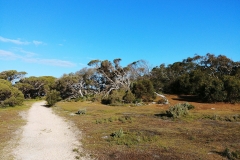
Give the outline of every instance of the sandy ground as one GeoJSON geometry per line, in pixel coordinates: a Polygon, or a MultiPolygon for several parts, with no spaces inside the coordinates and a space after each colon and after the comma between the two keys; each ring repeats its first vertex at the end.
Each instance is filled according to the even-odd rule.
{"type": "MultiPolygon", "coordinates": [[[[14,148],[12,153],[15,160],[72,160],[76,159],[77,154],[76,150],[81,151],[81,145],[77,138],[80,134],[76,129],[62,118],[54,114],[51,108],[44,107],[45,102],[38,102],[33,104],[33,106],[29,110],[26,116],[27,120],[27,124],[22,128],[22,132],[19,136],[18,145],[14,148]]],[[[83,157],[78,157],[81,159],[86,159],[83,157]]]]}

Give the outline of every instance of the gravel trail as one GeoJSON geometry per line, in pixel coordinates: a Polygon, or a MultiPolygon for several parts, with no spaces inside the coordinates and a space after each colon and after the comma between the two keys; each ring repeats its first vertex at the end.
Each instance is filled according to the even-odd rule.
{"type": "MultiPolygon", "coordinates": [[[[22,133],[19,138],[20,138],[17,147],[13,151],[14,159],[19,160],[73,160],[80,157],[76,157],[77,152],[74,152],[73,150],[81,152],[80,144],[76,137],[80,135],[75,128],[75,131],[70,124],[64,121],[64,119],[54,114],[51,108],[48,108],[44,106],[46,102],[38,102],[33,104],[29,110],[27,116],[27,123],[22,129],[22,133]]],[[[81,157],[82,160],[86,158],[81,157]]]]}

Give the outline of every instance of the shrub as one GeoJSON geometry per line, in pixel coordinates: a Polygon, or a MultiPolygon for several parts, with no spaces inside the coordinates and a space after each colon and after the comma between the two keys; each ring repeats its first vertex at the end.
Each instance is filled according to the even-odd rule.
{"type": "Polygon", "coordinates": [[[1,106],[5,107],[10,106],[12,107],[16,105],[20,105],[22,104],[24,100],[24,96],[23,96],[22,92],[15,87],[9,82],[5,80],[0,79],[0,106],[1,106]]]}
{"type": "Polygon", "coordinates": [[[93,102],[101,102],[102,100],[102,95],[100,94],[95,94],[91,96],[89,100],[93,102]]]}
{"type": "Polygon", "coordinates": [[[126,92],[126,93],[123,98],[124,102],[127,103],[132,103],[135,99],[135,97],[133,93],[129,90],[127,91],[126,92]]]}
{"type": "Polygon", "coordinates": [[[189,110],[194,109],[196,107],[188,103],[184,103],[181,105],[185,105],[188,109],[189,110]]]}
{"type": "Polygon", "coordinates": [[[86,114],[86,108],[82,109],[77,111],[79,112],[75,113],[81,115],[82,114],[86,114]]]}
{"type": "Polygon", "coordinates": [[[55,90],[51,90],[51,91],[47,93],[46,100],[48,104],[48,105],[52,106],[53,105],[57,102],[61,100],[60,94],[61,93],[55,90]]]}
{"type": "Polygon", "coordinates": [[[123,104],[123,100],[124,101],[127,103],[131,103],[135,98],[133,94],[132,95],[131,91],[127,91],[124,89],[119,89],[117,90],[112,90],[109,95],[109,96],[101,100],[102,103],[105,104],[109,104],[114,106],[118,106],[123,104]]]}
{"type": "Polygon", "coordinates": [[[145,102],[149,102],[156,98],[156,96],[154,92],[154,88],[152,82],[150,80],[144,79],[146,80],[140,80],[133,84],[133,86],[132,91],[136,98],[141,99],[145,102]]]}
{"type": "Polygon", "coordinates": [[[195,106],[188,104],[190,103],[180,103],[178,104],[177,104],[173,106],[170,107],[168,111],[166,111],[167,115],[167,116],[171,117],[176,118],[183,116],[188,115],[188,111],[189,109],[193,109],[194,107],[195,106]]]}
{"type": "Polygon", "coordinates": [[[117,90],[112,90],[112,92],[110,94],[108,98],[110,100],[110,104],[117,104],[122,103],[122,101],[126,91],[124,89],[121,89],[117,90]]]}
{"type": "Polygon", "coordinates": [[[110,135],[111,137],[116,138],[121,138],[124,134],[122,128],[120,130],[115,132],[110,135]]]}

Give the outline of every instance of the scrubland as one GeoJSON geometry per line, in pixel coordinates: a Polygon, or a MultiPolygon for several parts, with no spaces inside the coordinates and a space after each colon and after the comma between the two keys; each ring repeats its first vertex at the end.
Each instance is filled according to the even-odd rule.
{"type": "MultiPolygon", "coordinates": [[[[170,103],[169,105],[164,105],[151,103],[138,106],[124,104],[121,106],[110,106],[88,101],[82,102],[59,102],[53,107],[56,113],[73,122],[82,132],[81,141],[86,152],[94,159],[172,159],[207,159],[211,160],[220,159],[240,159],[240,104],[218,103],[203,103],[197,102],[192,96],[186,96],[166,95],[170,103]],[[166,117],[166,111],[171,105],[187,102],[196,107],[189,111],[188,115],[178,118],[166,117]],[[87,114],[75,114],[79,110],[84,110],[87,114]]],[[[79,157],[84,156],[82,152],[79,157]]]]}
{"type": "MultiPolygon", "coordinates": [[[[83,143],[84,152],[78,152],[78,148],[72,151],[79,153],[79,159],[87,154],[94,159],[210,159],[240,159],[240,104],[220,103],[201,103],[196,101],[194,97],[188,96],[166,95],[170,103],[169,105],[156,104],[152,103],[141,105],[130,105],[124,104],[121,106],[111,106],[89,101],[80,102],[58,102],[53,108],[56,113],[64,117],[66,121],[71,121],[77,126],[82,133],[79,139],[83,143]],[[183,103],[187,102],[195,107],[189,111],[187,115],[178,118],[174,118],[166,116],[166,111],[169,107],[179,103],[183,103]],[[85,111],[85,114],[76,114],[78,110],[85,111]]],[[[9,107],[0,109],[0,155],[4,155],[8,151],[3,148],[10,143],[17,130],[26,123],[24,116],[26,112],[35,101],[26,101],[23,106],[9,107]]]]}

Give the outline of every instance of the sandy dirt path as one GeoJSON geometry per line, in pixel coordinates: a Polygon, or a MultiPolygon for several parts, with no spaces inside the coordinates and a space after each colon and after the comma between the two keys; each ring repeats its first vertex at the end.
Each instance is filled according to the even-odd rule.
{"type": "MultiPolygon", "coordinates": [[[[27,117],[27,123],[22,129],[22,135],[20,135],[19,140],[17,147],[13,151],[14,159],[21,160],[72,160],[76,159],[77,153],[72,151],[80,148],[80,144],[76,137],[80,134],[68,123],[62,118],[54,114],[51,108],[44,107],[45,102],[37,102],[32,105],[28,112],[27,117]]],[[[82,159],[86,158],[80,157],[82,159]]]]}

